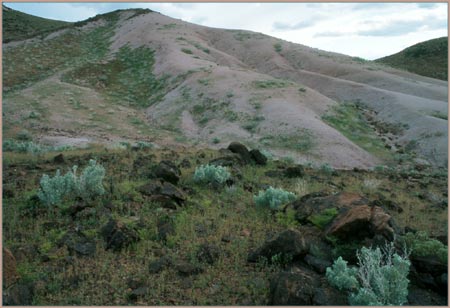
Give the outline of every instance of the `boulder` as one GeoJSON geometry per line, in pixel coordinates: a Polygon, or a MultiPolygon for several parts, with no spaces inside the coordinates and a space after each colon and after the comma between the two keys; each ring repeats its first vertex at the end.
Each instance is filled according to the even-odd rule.
{"type": "Polygon", "coordinates": [[[391,217],[378,206],[371,207],[367,205],[353,207],[349,210],[338,215],[326,231],[327,235],[335,236],[341,239],[362,239],[366,237],[372,238],[376,235],[381,235],[389,240],[393,240],[394,234],[394,230],[390,224],[391,217]]]}
{"type": "Polygon", "coordinates": [[[287,271],[281,272],[270,281],[270,286],[269,305],[281,306],[292,305],[306,305],[308,306],[313,304],[313,298],[315,290],[318,286],[318,275],[311,271],[297,268],[294,267],[287,271]]]}
{"type": "Polygon", "coordinates": [[[172,206],[167,204],[174,203],[178,205],[182,205],[186,199],[184,192],[172,184],[168,182],[158,180],[154,180],[138,188],[138,191],[143,194],[151,197],[151,199],[156,201],[161,202],[165,205],[170,208],[172,206]]]}
{"type": "Polygon", "coordinates": [[[267,163],[267,157],[257,149],[253,149],[249,152],[252,159],[257,165],[266,165],[267,163]]]}
{"type": "Polygon", "coordinates": [[[289,229],[278,234],[274,239],[267,241],[259,248],[248,255],[248,262],[257,262],[261,258],[266,258],[270,263],[273,256],[278,255],[283,255],[294,259],[298,257],[303,256],[307,254],[309,249],[309,245],[303,235],[299,231],[289,229]]]}
{"type": "Polygon", "coordinates": [[[227,156],[223,156],[210,160],[208,164],[217,166],[230,167],[243,166],[245,163],[241,157],[241,156],[237,154],[232,153],[230,154],[225,155],[227,156]]]}
{"type": "Polygon", "coordinates": [[[64,236],[57,242],[58,246],[62,246],[65,245],[71,255],[75,253],[80,256],[91,256],[95,255],[96,251],[96,244],[94,240],[89,238],[83,233],[79,231],[73,230],[69,230],[71,231],[66,232],[64,236]]]}
{"type": "Polygon", "coordinates": [[[155,167],[154,172],[155,176],[175,185],[177,184],[180,178],[181,172],[179,169],[175,164],[170,161],[166,160],[162,161],[155,167]]]}
{"type": "Polygon", "coordinates": [[[139,238],[137,232],[132,228],[114,219],[110,218],[109,222],[103,226],[100,232],[106,243],[106,250],[111,249],[115,251],[118,251],[128,246],[132,243],[136,242],[139,238]]]}
{"type": "Polygon", "coordinates": [[[294,166],[290,167],[289,167],[285,169],[284,173],[286,177],[290,178],[303,177],[305,173],[304,174],[304,170],[303,166],[299,165],[294,166]]]}
{"type": "Polygon", "coordinates": [[[238,142],[232,142],[228,147],[228,148],[230,151],[239,155],[245,163],[250,163],[252,159],[251,158],[250,152],[248,150],[246,146],[238,142]]]}
{"type": "Polygon", "coordinates": [[[293,267],[288,270],[280,272],[270,279],[269,305],[283,306],[290,305],[300,306],[325,305],[337,305],[341,306],[348,305],[345,292],[341,292],[329,285],[325,278],[314,272],[305,268],[299,267],[293,267]]]}
{"type": "Polygon", "coordinates": [[[65,163],[64,155],[61,153],[57,155],[53,158],[53,162],[57,164],[61,164],[65,163]]]}
{"type": "Polygon", "coordinates": [[[159,219],[157,223],[158,237],[162,242],[166,242],[169,235],[171,235],[175,234],[175,229],[171,221],[166,219],[159,219]]]}

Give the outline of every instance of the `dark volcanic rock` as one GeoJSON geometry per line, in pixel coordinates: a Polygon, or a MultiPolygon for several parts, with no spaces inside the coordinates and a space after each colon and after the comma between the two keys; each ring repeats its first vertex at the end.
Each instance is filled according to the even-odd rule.
{"type": "Polygon", "coordinates": [[[83,233],[78,231],[71,230],[66,232],[64,236],[59,240],[58,245],[61,246],[66,245],[70,254],[76,253],[77,255],[84,256],[93,256],[96,251],[96,245],[94,240],[87,237],[83,233]]]}
{"type": "Polygon", "coordinates": [[[208,164],[217,166],[230,167],[243,166],[245,163],[239,154],[230,153],[232,154],[228,154],[225,156],[221,156],[221,157],[210,160],[208,164]]]}
{"type": "Polygon", "coordinates": [[[178,272],[179,275],[184,276],[188,276],[195,275],[199,274],[203,272],[203,269],[190,263],[183,261],[181,261],[175,264],[175,268],[178,272]]]}
{"type": "Polygon", "coordinates": [[[267,157],[258,150],[256,149],[252,149],[249,153],[254,162],[259,165],[266,165],[267,163],[267,157]]]}
{"type": "Polygon", "coordinates": [[[309,245],[301,233],[297,231],[293,230],[287,230],[280,233],[273,239],[266,242],[259,248],[255,251],[250,253],[247,260],[250,262],[257,262],[261,258],[266,258],[270,262],[272,257],[280,254],[294,258],[306,255],[309,249],[309,245]]]}
{"type": "Polygon", "coordinates": [[[304,170],[303,166],[299,165],[297,165],[295,166],[286,168],[284,172],[285,176],[289,178],[302,177],[304,176],[304,170]]]}
{"type": "Polygon", "coordinates": [[[199,248],[197,252],[197,259],[201,262],[205,262],[209,264],[214,264],[219,258],[221,254],[221,252],[220,248],[215,245],[211,244],[202,244],[199,248]]]}
{"type": "Polygon", "coordinates": [[[118,251],[134,242],[136,242],[139,238],[136,231],[130,227],[129,227],[114,219],[110,219],[108,223],[101,228],[101,234],[104,239],[106,243],[106,249],[111,249],[115,251],[118,251]]]}
{"type": "Polygon", "coordinates": [[[166,219],[161,219],[157,221],[158,237],[160,241],[166,242],[168,236],[175,234],[175,229],[171,221],[166,219]]]}
{"type": "Polygon", "coordinates": [[[157,180],[154,180],[138,188],[138,191],[143,194],[151,197],[151,199],[158,202],[162,202],[164,206],[165,205],[170,208],[172,201],[178,205],[182,205],[186,199],[186,197],[183,191],[179,189],[171,183],[157,180]]]}
{"type": "Polygon", "coordinates": [[[64,155],[61,153],[59,154],[53,158],[54,163],[58,164],[62,164],[65,163],[64,155]]]}
{"type": "Polygon", "coordinates": [[[394,234],[394,230],[390,224],[391,216],[386,213],[379,207],[371,207],[367,205],[357,206],[344,213],[342,213],[336,217],[330,227],[327,230],[325,234],[335,236],[341,239],[349,239],[369,237],[371,238],[378,234],[390,240],[393,240],[394,234]]]}
{"type": "Polygon", "coordinates": [[[242,159],[245,163],[250,163],[251,161],[251,156],[246,146],[238,142],[232,142],[228,147],[229,150],[234,153],[239,154],[242,159]]]}
{"type": "Polygon", "coordinates": [[[168,256],[164,256],[159,259],[150,263],[149,266],[149,273],[153,274],[161,272],[163,270],[168,267],[172,265],[173,263],[172,259],[168,256]]]}
{"type": "Polygon", "coordinates": [[[163,160],[165,161],[162,161],[155,167],[154,172],[155,176],[160,178],[175,185],[178,183],[181,173],[179,169],[175,164],[170,161],[163,160]]]}

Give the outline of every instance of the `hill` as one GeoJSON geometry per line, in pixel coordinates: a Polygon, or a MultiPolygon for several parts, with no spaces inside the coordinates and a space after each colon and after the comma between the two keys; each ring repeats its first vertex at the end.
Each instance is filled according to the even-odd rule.
{"type": "Polygon", "coordinates": [[[27,129],[38,142],[72,144],[94,142],[112,144],[124,141],[148,140],[162,145],[195,144],[200,147],[219,148],[234,140],[269,151],[277,157],[287,157],[297,162],[328,163],[337,168],[372,167],[382,164],[395,164],[415,156],[425,158],[435,165],[447,166],[447,87],[446,83],[343,55],[318,50],[249,31],[215,29],[191,24],[152,12],[140,10],[127,10],[108,13],[31,41],[13,42],[4,45],[4,111],[8,116],[3,124],[6,138],[14,138],[21,129],[27,129]],[[31,112],[40,115],[38,119],[28,117],[31,112]],[[28,119],[19,125],[17,118],[28,119]]]}
{"type": "Polygon", "coordinates": [[[421,75],[448,81],[448,37],[441,37],[416,44],[405,49],[395,54],[375,60],[377,62],[386,64],[396,68],[402,69],[421,75]]]}
{"type": "Polygon", "coordinates": [[[3,43],[7,43],[11,41],[16,41],[34,37],[40,35],[45,35],[68,26],[72,23],[62,21],[43,18],[31,15],[9,8],[2,4],[3,18],[3,31],[2,35],[3,39],[3,43]]]}

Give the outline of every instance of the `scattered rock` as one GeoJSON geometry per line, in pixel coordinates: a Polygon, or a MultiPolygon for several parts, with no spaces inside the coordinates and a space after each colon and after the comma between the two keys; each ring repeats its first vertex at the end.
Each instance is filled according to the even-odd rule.
{"type": "Polygon", "coordinates": [[[158,237],[160,241],[166,242],[169,235],[171,235],[175,234],[175,230],[173,225],[172,222],[166,219],[159,219],[157,223],[158,237]]]}
{"type": "Polygon", "coordinates": [[[230,151],[239,155],[245,163],[250,163],[251,161],[251,156],[246,146],[238,142],[232,142],[228,147],[228,148],[230,151]]]}
{"type": "Polygon", "coordinates": [[[203,269],[190,263],[183,261],[181,261],[176,264],[175,263],[175,268],[181,276],[188,276],[195,275],[199,274],[203,272],[203,269]]]}
{"type": "Polygon", "coordinates": [[[5,289],[7,288],[16,282],[19,278],[19,274],[17,273],[16,264],[16,260],[15,258],[9,249],[4,248],[2,249],[3,253],[3,288],[5,289]]]}
{"type": "Polygon", "coordinates": [[[303,166],[299,165],[297,165],[295,166],[286,168],[284,172],[285,176],[289,178],[303,177],[304,175],[304,170],[303,166]]]}
{"type": "Polygon", "coordinates": [[[154,180],[138,188],[138,191],[143,194],[151,197],[151,199],[157,201],[161,202],[169,207],[171,206],[168,200],[174,201],[177,205],[181,205],[186,201],[186,197],[183,191],[179,189],[171,183],[157,180],[154,180]]]}
{"type": "Polygon", "coordinates": [[[106,243],[106,249],[111,249],[115,251],[118,251],[134,242],[136,242],[139,238],[136,231],[130,227],[129,227],[118,221],[111,218],[107,224],[101,228],[101,234],[104,239],[106,243]]]}
{"type": "Polygon", "coordinates": [[[326,272],[326,268],[332,266],[332,262],[318,258],[312,255],[309,254],[305,256],[304,261],[314,270],[318,273],[320,273],[322,274],[326,272]]]}
{"type": "Polygon", "coordinates": [[[201,262],[205,262],[212,265],[213,264],[218,260],[221,254],[221,252],[220,248],[215,245],[211,244],[202,244],[199,248],[197,252],[197,259],[201,262]]]}
{"type": "Polygon", "coordinates": [[[155,274],[160,272],[166,268],[172,265],[173,261],[172,260],[169,256],[163,256],[157,260],[150,263],[149,266],[149,273],[154,274],[155,274]]]}
{"type": "Polygon", "coordinates": [[[280,254],[291,257],[294,259],[300,256],[306,255],[309,249],[309,246],[302,234],[300,232],[293,230],[287,230],[278,234],[274,239],[267,241],[259,248],[255,251],[250,253],[248,257],[248,262],[257,262],[261,258],[266,258],[270,262],[272,257],[280,254]]]}
{"type": "Polygon", "coordinates": [[[371,201],[369,205],[373,206],[377,206],[380,207],[385,210],[387,209],[388,210],[395,211],[399,213],[401,213],[403,212],[403,208],[402,208],[397,204],[392,201],[385,198],[381,195],[380,195],[379,199],[372,201],[371,201]]]}
{"type": "Polygon", "coordinates": [[[58,246],[66,245],[70,254],[76,253],[77,255],[84,256],[93,256],[96,251],[96,245],[95,241],[85,236],[82,232],[78,231],[71,230],[66,232],[64,236],[58,241],[58,246]]]}
{"type": "Polygon", "coordinates": [[[139,287],[141,288],[133,289],[128,295],[129,300],[134,301],[135,301],[140,297],[145,296],[148,292],[148,287],[139,287]]]}
{"type": "Polygon", "coordinates": [[[10,305],[25,306],[32,305],[33,303],[34,291],[34,287],[32,283],[18,283],[13,285],[8,289],[3,291],[3,305],[10,305]]]}
{"type": "Polygon", "coordinates": [[[408,288],[409,290],[408,297],[408,306],[448,306],[447,300],[447,296],[443,296],[436,293],[428,289],[423,289],[411,283],[408,288]]]}
{"type": "Polygon", "coordinates": [[[249,152],[251,157],[256,164],[259,165],[266,165],[267,163],[267,157],[263,154],[257,149],[254,149],[249,152]]]}
{"type": "Polygon", "coordinates": [[[298,268],[291,268],[290,270],[281,272],[274,278],[270,280],[270,286],[269,305],[283,306],[288,305],[312,305],[315,289],[319,286],[318,281],[318,275],[311,271],[298,268]]]}
{"type": "Polygon", "coordinates": [[[190,168],[191,166],[191,165],[190,161],[186,158],[182,160],[179,166],[181,168],[190,168]]]}
{"type": "Polygon", "coordinates": [[[177,184],[180,178],[181,172],[177,166],[173,163],[170,161],[166,160],[162,161],[155,167],[154,172],[155,176],[175,185],[177,184]]]}
{"type": "Polygon", "coordinates": [[[64,155],[61,153],[57,155],[53,158],[53,162],[57,164],[61,164],[65,163],[64,155]]]}
{"type": "Polygon", "coordinates": [[[241,166],[245,164],[240,155],[232,153],[225,156],[222,156],[218,158],[213,159],[208,162],[208,164],[217,166],[230,167],[241,166]]]}

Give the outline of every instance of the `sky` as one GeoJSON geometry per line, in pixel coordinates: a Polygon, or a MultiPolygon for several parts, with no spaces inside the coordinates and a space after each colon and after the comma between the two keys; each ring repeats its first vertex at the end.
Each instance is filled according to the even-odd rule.
{"type": "Polygon", "coordinates": [[[6,6],[26,13],[46,18],[69,21],[78,21],[117,9],[136,8],[148,8],[168,16],[189,22],[211,27],[231,29],[241,29],[259,32],[289,41],[328,51],[336,52],[371,60],[395,53],[419,42],[448,35],[448,10],[447,3],[253,3],[88,3],[13,3],[3,2],[6,6]]]}

